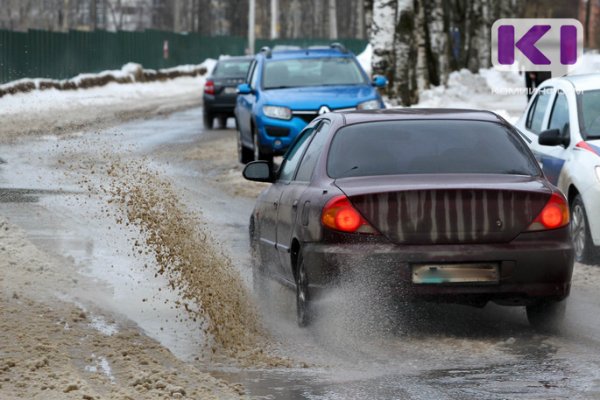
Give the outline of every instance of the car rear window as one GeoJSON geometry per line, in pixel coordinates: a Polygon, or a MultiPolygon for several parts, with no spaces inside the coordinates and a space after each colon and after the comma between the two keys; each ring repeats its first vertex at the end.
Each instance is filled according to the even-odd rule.
{"type": "Polygon", "coordinates": [[[581,105],[582,130],[586,138],[596,138],[600,137],[600,90],[583,91],[579,96],[581,105]]]}
{"type": "Polygon", "coordinates": [[[249,60],[223,60],[219,61],[212,74],[215,78],[245,78],[247,74],[249,66],[252,60],[248,59],[249,60]]]}
{"type": "Polygon", "coordinates": [[[455,120],[407,120],[363,123],[342,128],[336,133],[330,148],[328,158],[328,175],[333,178],[403,174],[439,174],[462,173],[513,174],[535,176],[541,174],[535,159],[522,141],[508,128],[494,122],[455,120]]]}

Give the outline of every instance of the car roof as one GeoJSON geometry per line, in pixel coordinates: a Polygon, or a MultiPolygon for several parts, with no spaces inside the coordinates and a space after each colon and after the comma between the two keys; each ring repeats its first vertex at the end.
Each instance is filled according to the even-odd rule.
{"type": "Polygon", "coordinates": [[[376,121],[403,120],[426,119],[435,119],[470,120],[487,121],[505,124],[507,122],[496,114],[490,111],[483,110],[465,109],[431,108],[399,108],[395,109],[373,110],[361,110],[338,112],[333,114],[341,114],[345,120],[346,124],[376,121]]]}
{"type": "Polygon", "coordinates": [[[560,81],[566,81],[570,83],[574,88],[577,91],[595,90],[600,89],[600,73],[591,73],[589,74],[573,75],[556,78],[551,79],[543,83],[551,85],[553,82],[560,81]]]}
{"type": "Polygon", "coordinates": [[[353,57],[353,54],[349,52],[345,53],[334,48],[309,48],[305,49],[285,50],[274,50],[270,52],[270,57],[268,57],[263,53],[258,53],[259,56],[263,56],[272,60],[282,60],[289,59],[308,58],[331,57],[333,56],[338,57],[353,57]]]}

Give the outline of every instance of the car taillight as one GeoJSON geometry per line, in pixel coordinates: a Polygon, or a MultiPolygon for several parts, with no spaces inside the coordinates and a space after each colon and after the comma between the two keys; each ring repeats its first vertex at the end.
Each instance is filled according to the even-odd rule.
{"type": "Polygon", "coordinates": [[[549,230],[559,228],[568,225],[570,218],[568,205],[566,199],[561,194],[553,193],[549,200],[536,218],[527,230],[530,231],[549,230]]]}
{"type": "Polygon", "coordinates": [[[339,231],[351,233],[361,233],[376,234],[378,233],[362,216],[352,205],[347,197],[343,195],[341,196],[335,197],[328,202],[323,209],[321,221],[324,226],[339,231]]]}
{"type": "Polygon", "coordinates": [[[207,94],[215,95],[215,89],[214,82],[211,80],[207,80],[204,87],[204,92],[207,94]]]}

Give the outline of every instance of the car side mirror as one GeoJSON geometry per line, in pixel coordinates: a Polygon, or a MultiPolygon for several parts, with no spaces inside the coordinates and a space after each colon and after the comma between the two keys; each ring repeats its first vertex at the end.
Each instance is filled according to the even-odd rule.
{"type": "Polygon", "coordinates": [[[245,179],[252,181],[263,182],[274,182],[274,176],[271,165],[268,161],[260,160],[249,163],[246,165],[243,171],[243,175],[245,179]]]}
{"type": "Polygon", "coordinates": [[[237,90],[238,94],[247,95],[245,94],[250,94],[253,92],[252,89],[249,84],[246,83],[238,85],[237,90]]]}
{"type": "Polygon", "coordinates": [[[375,75],[372,82],[373,86],[380,88],[385,87],[387,84],[388,83],[387,78],[381,75],[375,75]]]}
{"type": "Polygon", "coordinates": [[[559,129],[552,129],[541,132],[538,138],[538,142],[540,145],[551,146],[560,146],[558,145],[568,146],[568,141],[561,133],[559,129]]]}

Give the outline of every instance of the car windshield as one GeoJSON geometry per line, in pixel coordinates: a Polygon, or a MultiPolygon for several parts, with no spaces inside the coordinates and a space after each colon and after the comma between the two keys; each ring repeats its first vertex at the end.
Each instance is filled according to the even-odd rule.
{"type": "Polygon", "coordinates": [[[246,60],[223,60],[219,61],[213,72],[213,77],[218,78],[245,78],[251,61],[250,58],[246,60]]]}
{"type": "Polygon", "coordinates": [[[593,90],[589,91],[584,91],[579,94],[581,117],[581,130],[586,138],[600,138],[600,90],[593,90]]]}
{"type": "Polygon", "coordinates": [[[295,87],[303,87],[333,85],[349,85],[366,84],[365,78],[356,62],[352,58],[346,57],[324,57],[322,58],[310,58],[268,61],[266,64],[263,75],[263,89],[269,89],[295,87]]]}
{"type": "Polygon", "coordinates": [[[538,176],[540,171],[533,156],[518,136],[505,127],[497,123],[480,121],[456,120],[407,120],[363,123],[342,128],[336,134],[332,142],[328,157],[328,174],[333,178],[404,174],[438,174],[461,173],[511,174],[538,176]]]}

